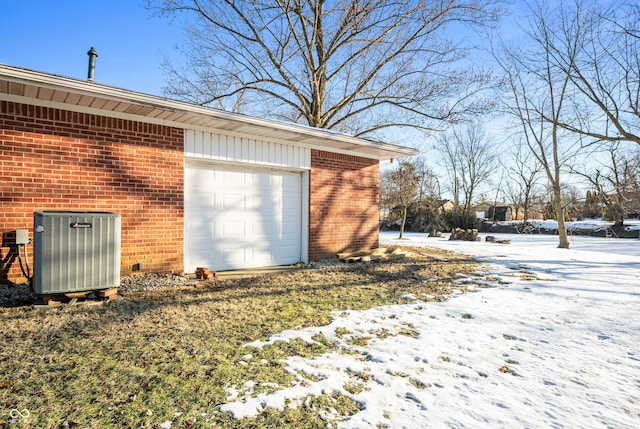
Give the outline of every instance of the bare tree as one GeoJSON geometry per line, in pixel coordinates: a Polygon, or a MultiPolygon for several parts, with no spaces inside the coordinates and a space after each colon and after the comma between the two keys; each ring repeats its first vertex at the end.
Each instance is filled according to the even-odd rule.
{"type": "Polygon", "coordinates": [[[637,210],[638,184],[640,169],[638,154],[627,156],[621,153],[618,142],[611,142],[607,149],[607,162],[599,162],[597,166],[584,171],[572,170],[577,174],[588,180],[595,190],[595,196],[598,202],[604,205],[606,209],[606,216],[613,220],[616,226],[623,226],[625,218],[629,211],[637,210]]]}
{"type": "Polygon", "coordinates": [[[389,220],[394,218],[394,214],[400,211],[401,228],[400,239],[408,224],[422,231],[427,230],[440,230],[443,226],[442,214],[439,210],[441,202],[438,178],[428,165],[423,157],[417,157],[410,160],[400,161],[393,169],[382,171],[381,188],[381,206],[387,210],[389,220]]]}
{"type": "Polygon", "coordinates": [[[440,136],[438,144],[434,149],[441,153],[443,165],[447,174],[447,180],[445,183],[445,189],[451,192],[453,205],[453,226],[459,226],[461,209],[460,210],[461,194],[461,178],[459,170],[460,163],[457,162],[458,156],[458,148],[450,134],[440,136]]]}
{"type": "MultiPolygon", "coordinates": [[[[511,180],[509,180],[506,184],[503,191],[506,201],[510,204],[513,209],[513,219],[515,220],[519,219],[520,215],[520,210],[523,209],[524,203],[524,196],[521,191],[521,183],[511,180]]],[[[523,214],[523,218],[522,222],[525,223],[526,222],[526,218],[523,214]]]]}
{"type": "MultiPolygon", "coordinates": [[[[564,222],[576,218],[582,211],[578,202],[579,191],[575,186],[564,183],[563,182],[561,192],[563,205],[561,211],[564,222]]],[[[542,198],[543,213],[544,219],[558,219],[558,213],[555,203],[555,199],[553,187],[549,184],[545,188],[545,192],[542,198]]]]}
{"type": "Polygon", "coordinates": [[[575,113],[557,122],[563,128],[590,138],[592,142],[611,142],[628,141],[640,144],[640,7],[635,1],[605,3],[595,0],[575,0],[574,6],[564,13],[565,24],[559,30],[566,40],[571,40],[571,43],[550,45],[549,49],[553,51],[553,61],[567,73],[575,90],[571,95],[575,113]],[[572,33],[579,26],[579,38],[573,38],[572,33]]]}
{"type": "Polygon", "coordinates": [[[399,238],[403,238],[404,231],[409,207],[417,200],[420,195],[420,185],[421,181],[420,172],[416,170],[416,165],[409,161],[404,160],[397,163],[395,167],[382,173],[381,182],[381,198],[384,206],[394,208],[398,208],[401,212],[401,222],[399,238]]]}
{"type": "Polygon", "coordinates": [[[517,220],[519,214],[519,210],[523,209],[523,223],[527,222],[530,216],[530,211],[532,206],[538,198],[538,187],[542,168],[536,158],[529,155],[529,152],[523,142],[517,142],[513,149],[508,171],[509,179],[505,187],[505,193],[510,203],[515,208],[515,217],[517,220]]]}
{"type": "Polygon", "coordinates": [[[513,96],[507,101],[506,110],[512,114],[521,129],[525,144],[545,172],[551,191],[553,208],[558,224],[559,248],[570,248],[566,229],[563,196],[562,168],[567,168],[571,156],[566,146],[568,142],[573,142],[570,135],[561,125],[567,106],[571,89],[571,76],[568,70],[559,65],[559,56],[570,63],[574,61],[580,46],[579,41],[582,36],[581,23],[572,19],[571,11],[565,10],[562,4],[551,8],[540,5],[533,9],[526,30],[526,37],[517,47],[511,48],[504,45],[501,53],[495,56],[505,72],[506,78],[513,96]]]}
{"type": "Polygon", "coordinates": [[[462,204],[465,223],[471,218],[472,203],[478,189],[482,184],[487,183],[495,169],[497,160],[497,154],[485,131],[477,124],[473,124],[462,127],[454,128],[448,132],[441,135],[438,141],[438,148],[444,157],[444,161],[447,169],[450,185],[453,191],[455,210],[459,207],[461,196],[463,200],[462,204]]]}
{"type": "Polygon", "coordinates": [[[363,136],[395,127],[408,127],[431,130],[486,111],[494,102],[478,95],[491,81],[490,73],[462,65],[472,47],[463,37],[452,39],[450,29],[464,26],[476,28],[493,22],[499,17],[501,0],[394,1],[382,0],[347,0],[338,2],[321,0],[148,0],[148,7],[166,15],[184,11],[190,19],[188,46],[183,50],[187,63],[183,66],[164,64],[171,79],[166,90],[168,95],[199,104],[208,105],[269,117],[288,120],[363,136]]]}
{"type": "Polygon", "coordinates": [[[423,156],[419,156],[412,159],[412,163],[414,166],[415,172],[418,179],[418,201],[422,201],[428,199],[434,199],[439,198],[438,180],[435,174],[431,169],[423,156]]]}
{"type": "Polygon", "coordinates": [[[421,231],[437,231],[442,229],[446,226],[442,217],[442,210],[440,210],[442,202],[439,178],[431,168],[424,157],[420,156],[411,160],[415,167],[416,174],[419,180],[418,185],[418,196],[416,200],[415,209],[411,213],[413,226],[421,231]]]}

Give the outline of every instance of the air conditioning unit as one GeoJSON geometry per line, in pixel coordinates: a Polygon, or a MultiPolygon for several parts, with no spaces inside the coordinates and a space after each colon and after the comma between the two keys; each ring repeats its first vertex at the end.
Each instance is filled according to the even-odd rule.
{"type": "Polygon", "coordinates": [[[121,218],[119,214],[100,212],[76,212],[43,211],[34,213],[34,264],[32,284],[35,294],[59,294],[88,291],[112,288],[120,286],[121,218]]]}

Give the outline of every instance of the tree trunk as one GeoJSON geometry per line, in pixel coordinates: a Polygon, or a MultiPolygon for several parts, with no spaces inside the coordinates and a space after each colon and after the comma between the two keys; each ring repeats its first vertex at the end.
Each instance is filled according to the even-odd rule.
{"type": "Polygon", "coordinates": [[[408,208],[405,206],[403,209],[402,220],[400,230],[399,239],[402,239],[403,237],[404,230],[406,221],[408,208]]]}
{"type": "Polygon", "coordinates": [[[620,227],[624,226],[625,211],[621,204],[616,204],[615,214],[615,216],[616,214],[614,227],[620,227]]]}
{"type": "Polygon", "coordinates": [[[559,241],[558,248],[569,249],[570,245],[569,244],[567,231],[565,222],[564,209],[562,202],[561,192],[559,184],[554,184],[554,206],[556,214],[558,229],[559,241]]]}
{"type": "Polygon", "coordinates": [[[523,207],[523,219],[525,224],[528,220],[529,216],[529,209],[531,204],[530,202],[530,198],[531,188],[532,187],[528,186],[525,190],[525,197],[523,207]]]}

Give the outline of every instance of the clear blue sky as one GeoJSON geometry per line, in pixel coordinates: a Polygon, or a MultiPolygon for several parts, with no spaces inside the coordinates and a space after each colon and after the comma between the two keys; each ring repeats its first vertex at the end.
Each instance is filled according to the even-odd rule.
{"type": "Polygon", "coordinates": [[[145,9],[146,0],[0,0],[0,63],[86,80],[88,57],[85,53],[93,46],[98,53],[95,80],[100,83],[160,96],[165,80],[160,65],[163,57],[178,58],[177,47],[184,41],[184,14],[170,18],[157,16],[145,9]]]}
{"type": "Polygon", "coordinates": [[[93,46],[98,53],[95,78],[96,82],[150,94],[160,95],[165,80],[160,65],[163,56],[176,56],[176,45],[183,43],[183,26],[179,18],[175,20],[154,16],[144,8],[144,0],[0,0],[0,63],[86,80],[88,61],[87,51],[93,46]]]}

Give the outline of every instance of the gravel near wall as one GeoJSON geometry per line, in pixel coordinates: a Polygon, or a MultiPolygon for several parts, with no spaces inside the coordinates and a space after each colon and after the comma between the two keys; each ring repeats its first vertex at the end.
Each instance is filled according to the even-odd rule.
{"type": "MultiPolygon", "coordinates": [[[[155,273],[140,274],[125,276],[121,277],[118,292],[121,296],[137,292],[150,291],[175,288],[188,287],[194,287],[204,280],[199,280],[190,275],[169,274],[155,273]]],[[[10,307],[31,305],[39,300],[38,296],[34,294],[30,286],[26,283],[11,283],[7,284],[0,284],[0,307],[10,307]]],[[[305,265],[304,268],[310,269],[333,268],[346,267],[346,264],[336,258],[317,261],[305,265]]]]}
{"type": "Polygon", "coordinates": [[[146,273],[146,274],[126,276],[121,277],[119,291],[119,293],[124,294],[135,292],[157,290],[161,289],[196,286],[201,280],[180,275],[172,274],[146,273]]]}
{"type": "MultiPolygon", "coordinates": [[[[135,292],[184,287],[195,287],[199,281],[194,278],[189,278],[185,276],[169,274],[148,273],[139,275],[125,276],[121,277],[118,292],[122,295],[135,292]]],[[[38,297],[27,283],[11,283],[7,284],[0,284],[0,307],[10,307],[30,305],[38,301],[38,297]]]]}

